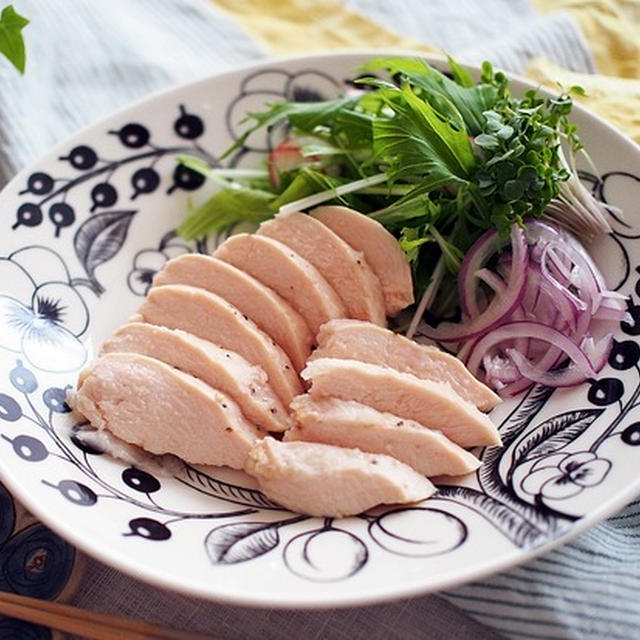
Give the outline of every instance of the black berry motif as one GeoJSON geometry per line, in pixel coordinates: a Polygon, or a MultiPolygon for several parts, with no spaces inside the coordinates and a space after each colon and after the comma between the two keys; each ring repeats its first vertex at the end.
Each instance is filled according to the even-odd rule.
{"type": "Polygon", "coordinates": [[[325,527],[296,535],[286,545],[284,551],[284,560],[289,570],[300,577],[313,581],[324,582],[332,582],[346,579],[360,571],[367,561],[369,555],[367,547],[359,537],[343,529],[337,528],[329,523],[325,527]],[[335,554],[326,554],[326,548],[331,548],[335,554]],[[340,563],[335,562],[336,557],[340,558],[340,563]]]}
{"type": "Polygon", "coordinates": [[[0,419],[5,421],[14,422],[18,420],[22,417],[22,410],[20,406],[12,397],[0,392],[0,419]]]}
{"type": "Polygon", "coordinates": [[[181,164],[178,164],[174,170],[173,175],[173,183],[167,190],[168,195],[178,188],[188,191],[197,190],[203,184],[205,180],[204,176],[181,164]]]}
{"type": "Polygon", "coordinates": [[[28,394],[34,392],[38,386],[37,380],[33,373],[30,370],[23,366],[22,360],[17,360],[16,365],[10,372],[9,376],[11,384],[20,392],[28,394]]]}
{"type": "Polygon", "coordinates": [[[150,167],[137,169],[130,180],[134,191],[131,197],[131,201],[141,194],[148,194],[154,192],[158,187],[160,183],[160,177],[157,171],[150,167]]]}
{"type": "Polygon", "coordinates": [[[12,440],[12,445],[15,452],[19,457],[27,461],[38,462],[47,458],[49,454],[46,448],[41,441],[33,437],[25,435],[19,435],[12,440]]]}
{"type": "Polygon", "coordinates": [[[609,363],[614,369],[621,370],[626,370],[636,365],[640,359],[640,345],[634,341],[628,340],[620,342],[614,339],[614,344],[609,357],[609,363]]]}
{"type": "Polygon", "coordinates": [[[97,501],[97,496],[93,490],[83,484],[73,480],[62,480],[56,487],[65,498],[74,503],[81,506],[93,506],[97,501]]]}
{"type": "MultiPolygon", "coordinates": [[[[379,510],[359,516],[368,526],[369,540],[356,534],[359,521],[354,518],[348,529],[338,529],[329,519],[318,529],[318,520],[300,516],[275,522],[270,515],[257,522],[238,521],[214,528],[207,539],[209,558],[215,565],[248,561],[280,548],[282,560],[295,575],[311,580],[344,580],[366,565],[371,543],[396,556],[418,557],[451,551],[466,540],[466,525],[444,510],[448,501],[472,508],[520,549],[533,548],[551,539],[583,513],[574,513],[571,501],[561,503],[561,490],[586,491],[604,480],[611,466],[599,448],[607,438],[614,437],[631,446],[640,446],[640,421],[619,424],[627,412],[640,407],[640,390],[626,380],[636,373],[629,371],[621,382],[616,376],[639,365],[640,347],[631,337],[640,335],[640,305],[629,304],[630,321],[621,325],[629,339],[615,341],[609,359],[609,378],[589,382],[588,397],[591,407],[575,407],[561,415],[536,417],[550,400],[552,391],[534,386],[500,427],[505,447],[483,450],[483,467],[474,486],[439,487],[436,498],[443,507],[442,520],[436,527],[416,525],[415,514],[407,519],[403,512],[379,510]],[[535,484],[540,477],[540,490],[523,499],[524,481],[535,484]],[[289,523],[297,528],[280,537],[279,530],[289,523]],[[551,477],[547,463],[555,465],[556,475],[551,477]],[[535,503],[541,496],[549,502],[535,503]]],[[[207,153],[197,145],[205,131],[204,120],[180,105],[170,116],[161,133],[170,135],[175,146],[157,146],[151,129],[138,122],[119,123],[109,146],[121,149],[106,161],[100,148],[79,144],[65,154],[59,175],[35,171],[26,178],[14,228],[52,224],[56,237],[76,224],[73,249],[87,278],[68,277],[70,286],[90,286],[97,295],[104,290],[96,278],[97,269],[116,255],[125,242],[134,210],[113,211],[113,205],[164,189],[190,191],[200,188],[206,178],[188,168],[174,165],[173,154],[197,151],[203,158],[207,153]],[[91,192],[91,216],[70,194],[82,184],[82,197],[91,192]],[[166,186],[161,177],[172,170],[173,178],[166,186]]],[[[171,539],[173,523],[194,518],[232,518],[279,509],[256,489],[233,485],[187,466],[184,472],[185,483],[220,500],[242,505],[235,513],[226,509],[209,514],[179,512],[162,506],[166,481],[136,467],[120,468],[113,484],[100,474],[100,462],[88,457],[103,454],[100,443],[86,445],[76,427],[68,436],[57,432],[63,421],[52,419],[70,411],[65,401],[66,389],[41,385],[21,361],[8,360],[6,388],[15,398],[0,393],[0,444],[27,464],[56,456],[73,464],[78,475],[58,475],[43,481],[77,506],[90,506],[107,496],[138,508],[145,517],[132,518],[131,511],[122,512],[116,527],[125,535],[151,540],[171,539]],[[42,437],[30,435],[34,429],[41,429],[42,437]],[[84,483],[60,477],[79,477],[84,483]],[[40,398],[49,409],[42,412],[40,398]]],[[[283,79],[276,95],[295,100],[315,100],[330,97],[340,88],[333,79],[313,72],[276,72],[283,79]]],[[[152,277],[154,263],[175,254],[175,244],[159,244],[160,260],[134,265],[132,281],[152,277]]],[[[235,167],[244,152],[267,150],[282,130],[246,143],[228,163],[235,167]]],[[[245,79],[241,86],[242,96],[254,103],[264,83],[257,74],[245,79]]],[[[33,312],[49,309],[49,322],[57,322],[59,309],[43,302],[33,312]]],[[[238,111],[230,109],[226,121],[235,140],[239,138],[234,128],[238,111]]],[[[432,519],[436,510],[411,506],[432,519]]],[[[632,289],[626,275],[616,290],[632,289]]],[[[615,238],[632,238],[614,230],[615,238]]],[[[56,474],[61,467],[41,468],[56,474]]],[[[346,80],[355,89],[363,86],[346,80]]]]}
{"type": "Polygon", "coordinates": [[[631,316],[632,320],[629,322],[623,321],[620,326],[623,332],[629,335],[635,336],[640,335],[640,306],[636,305],[628,305],[628,312],[631,316]]]}
{"type": "Polygon", "coordinates": [[[184,105],[180,105],[179,107],[181,115],[174,123],[174,130],[177,135],[183,138],[191,140],[198,138],[204,133],[204,124],[201,118],[195,115],[186,112],[184,105]]]}
{"type": "Polygon", "coordinates": [[[75,147],[69,152],[68,156],[62,156],[58,159],[68,161],[74,169],[83,170],[88,170],[93,168],[96,164],[98,160],[97,154],[91,147],[84,145],[80,145],[75,147]]]}
{"type": "Polygon", "coordinates": [[[116,189],[110,184],[106,182],[95,184],[91,191],[91,197],[93,204],[90,210],[92,212],[99,208],[108,208],[113,206],[117,202],[118,196],[116,189]]]}
{"type": "Polygon", "coordinates": [[[55,413],[69,413],[71,410],[66,401],[66,390],[58,387],[52,387],[45,390],[43,394],[43,400],[46,406],[55,413]]]}
{"type": "Polygon", "coordinates": [[[150,139],[150,133],[148,129],[142,125],[137,123],[130,123],[123,126],[120,130],[114,131],[109,131],[109,133],[117,135],[121,143],[126,147],[136,149],[147,145],[150,139]]]}
{"type": "MultiPolygon", "coordinates": [[[[111,209],[121,199],[121,195],[112,183],[112,177],[115,172],[121,172],[125,166],[135,163],[139,166],[128,175],[132,189],[129,199],[134,200],[141,195],[154,193],[161,186],[161,173],[156,168],[156,162],[167,157],[175,167],[175,154],[195,152],[213,162],[214,158],[196,143],[196,139],[203,135],[205,126],[202,118],[187,111],[184,105],[179,105],[179,114],[173,123],[173,130],[181,140],[179,145],[169,146],[157,146],[151,143],[151,130],[139,122],[131,122],[107,133],[117,136],[121,144],[132,152],[123,157],[107,160],[100,158],[96,149],[86,144],[76,145],[58,159],[67,163],[80,173],[71,178],[61,176],[55,177],[39,170],[27,177],[25,187],[20,193],[39,197],[39,202],[22,202],[17,211],[13,231],[21,226],[35,227],[41,224],[46,213],[54,228],[54,237],[59,237],[63,229],[71,227],[77,222],[80,210],[73,200],[68,199],[68,194],[78,186],[84,184],[90,187],[91,214],[101,209],[111,209]],[[140,162],[146,162],[147,166],[140,166],[140,162]]],[[[191,191],[198,189],[205,181],[204,177],[180,165],[173,172],[173,181],[166,193],[171,193],[176,189],[191,191]]],[[[90,286],[99,294],[102,290],[91,281],[90,286]]]]}
{"type": "Polygon", "coordinates": [[[132,519],[129,523],[131,533],[124,535],[134,535],[151,540],[161,541],[169,539],[171,536],[171,531],[163,524],[151,518],[143,517],[132,519]]]}
{"type": "Polygon", "coordinates": [[[624,385],[619,379],[613,378],[602,378],[598,380],[590,382],[590,388],[588,392],[588,401],[597,406],[606,406],[614,403],[621,399],[624,393],[624,385]]]}
{"type": "Polygon", "coordinates": [[[640,422],[635,422],[624,429],[621,435],[621,438],[624,443],[633,446],[640,446],[640,422]]]}
{"type": "Polygon", "coordinates": [[[21,195],[25,193],[31,193],[35,195],[47,195],[53,188],[54,184],[54,180],[49,174],[42,172],[38,172],[31,174],[27,180],[27,186],[24,190],[20,192],[21,195]]]}
{"type": "Polygon", "coordinates": [[[12,226],[12,230],[14,230],[20,226],[34,227],[40,225],[43,219],[42,211],[40,206],[34,203],[25,203],[20,205],[16,213],[16,221],[12,226]]]}
{"type": "Polygon", "coordinates": [[[48,211],[49,218],[55,227],[55,237],[59,237],[61,229],[72,225],[75,220],[75,216],[74,209],[69,205],[63,202],[59,202],[52,204],[48,211]]]}
{"type": "Polygon", "coordinates": [[[101,455],[105,452],[88,443],[83,441],[77,434],[78,428],[77,426],[74,426],[70,440],[76,447],[85,453],[91,455],[101,455]]]}
{"type": "Polygon", "coordinates": [[[152,475],[140,469],[133,467],[129,467],[122,472],[122,478],[125,484],[135,490],[146,494],[157,492],[161,487],[160,482],[152,475]]]}

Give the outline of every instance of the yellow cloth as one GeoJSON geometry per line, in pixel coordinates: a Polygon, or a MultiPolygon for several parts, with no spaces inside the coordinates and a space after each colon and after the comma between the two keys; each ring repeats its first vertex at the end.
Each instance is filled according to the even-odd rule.
{"type": "Polygon", "coordinates": [[[545,60],[534,60],[525,75],[541,84],[553,87],[558,82],[565,86],[579,84],[585,88],[587,96],[579,99],[585,106],[619,128],[640,144],[640,0],[534,0],[535,6],[541,11],[568,10],[578,23],[589,45],[601,75],[576,74],[561,68],[545,60]]]}
{"type": "Polygon", "coordinates": [[[578,23],[590,47],[599,71],[605,75],[640,79],[640,1],[633,0],[533,0],[534,5],[542,12],[567,10],[578,23]]]}
{"type": "Polygon", "coordinates": [[[256,37],[271,52],[277,55],[294,54],[317,51],[332,51],[338,49],[377,48],[396,48],[417,50],[436,53],[436,49],[418,41],[395,33],[359,14],[345,8],[336,0],[214,0],[216,4],[241,22],[250,34],[256,37]]]}
{"type": "MultiPolygon", "coordinates": [[[[580,27],[602,75],[577,74],[540,59],[534,60],[527,71],[527,76],[538,83],[557,89],[557,81],[566,86],[581,84],[589,94],[580,100],[584,105],[619,128],[640,144],[640,0],[532,0],[539,12],[566,10],[572,15],[580,27]]],[[[435,48],[392,31],[365,16],[345,8],[336,0],[213,0],[217,5],[235,18],[271,52],[278,55],[341,49],[376,48],[395,48],[437,52],[435,48]]]]}

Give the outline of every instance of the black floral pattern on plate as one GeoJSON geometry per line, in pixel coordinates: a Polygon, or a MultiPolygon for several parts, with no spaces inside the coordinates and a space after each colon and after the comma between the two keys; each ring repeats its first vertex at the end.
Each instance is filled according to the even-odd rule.
{"type": "MultiPolygon", "coordinates": [[[[27,176],[12,228],[19,233],[48,222],[52,227],[52,243],[69,241],[82,271],[73,275],[61,255],[50,247],[28,245],[0,260],[0,348],[10,363],[0,383],[0,410],[0,446],[5,446],[27,467],[36,468],[54,455],[65,463],[68,472],[52,476],[48,466],[41,482],[52,492],[79,509],[96,510],[106,500],[126,503],[119,534],[159,544],[171,540],[182,522],[229,520],[211,527],[202,538],[203,554],[214,568],[230,567],[278,554],[283,567],[303,581],[332,582],[347,580],[363,571],[375,553],[390,554],[400,562],[452,553],[467,544],[476,518],[489,522],[514,548],[529,549],[540,545],[567,531],[585,514],[576,500],[606,483],[616,462],[606,455],[606,446],[613,441],[625,447],[640,447],[640,420],[632,417],[640,402],[640,348],[634,336],[640,335],[640,303],[629,297],[629,321],[621,324],[605,375],[588,383],[573,408],[549,416],[557,392],[537,385],[519,398],[498,426],[505,446],[480,450],[483,465],[475,475],[458,485],[439,484],[437,494],[424,505],[379,508],[348,520],[321,519],[288,513],[256,489],[186,464],[170,479],[124,463],[118,480],[108,480],[96,469],[96,460],[104,453],[78,436],[82,427],[66,405],[66,393],[87,356],[82,340],[89,326],[90,314],[85,297],[104,293],[100,269],[118,255],[130,236],[131,223],[142,211],[145,196],[157,192],[196,191],[204,178],[180,165],[171,168],[170,184],[164,185],[157,163],[178,153],[195,153],[215,164],[216,158],[199,145],[208,123],[184,104],[179,104],[168,127],[181,144],[156,147],[152,128],[141,121],[127,122],[105,134],[117,138],[124,154],[115,160],[105,160],[94,144],[76,144],[59,159],[74,176],[66,179],[38,170],[27,176]],[[164,484],[171,482],[212,497],[212,510],[204,513],[165,507],[164,484]],[[69,195],[84,184],[90,201],[82,212],[69,195]],[[129,170],[128,193],[111,182],[114,173],[129,170]],[[56,373],[66,374],[66,384],[45,383],[53,361],[56,373]]],[[[224,115],[229,135],[237,140],[239,116],[249,105],[282,99],[316,100],[356,88],[352,78],[339,81],[321,72],[269,69],[247,75],[224,115]]],[[[134,254],[124,275],[130,293],[145,296],[155,273],[174,255],[194,250],[205,253],[226,236],[199,240],[194,248],[180,241],[173,229],[134,254]]],[[[640,295],[640,282],[629,282],[640,270],[633,269],[628,247],[640,237],[612,206],[614,228],[610,240],[623,266],[616,288],[640,295]]],[[[265,137],[252,136],[229,162],[230,167],[251,159],[251,154],[268,152],[286,131],[271,130],[265,137]]],[[[638,177],[621,170],[598,177],[585,173],[582,178],[605,203],[613,180],[640,181],[638,177]]]]}

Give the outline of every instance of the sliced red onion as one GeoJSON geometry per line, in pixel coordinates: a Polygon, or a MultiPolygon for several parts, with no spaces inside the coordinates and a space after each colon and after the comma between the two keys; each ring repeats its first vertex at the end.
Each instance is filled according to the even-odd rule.
{"type": "Polygon", "coordinates": [[[598,373],[604,368],[608,361],[609,356],[613,346],[613,334],[609,333],[597,341],[591,336],[584,338],[580,346],[589,358],[596,373],[598,373]]]}
{"type": "Polygon", "coordinates": [[[522,300],[522,306],[526,312],[531,312],[535,308],[539,301],[541,293],[539,282],[539,275],[529,265],[527,276],[527,282],[522,300]]]}
{"type": "MultiPolygon", "coordinates": [[[[556,347],[552,346],[544,352],[540,358],[535,361],[535,365],[542,370],[548,370],[556,366],[560,363],[563,354],[562,350],[556,347]]],[[[503,387],[500,393],[506,397],[511,397],[521,392],[530,387],[534,383],[529,379],[522,376],[520,379],[503,387]]]]}
{"type": "Polygon", "coordinates": [[[495,228],[484,233],[473,245],[463,260],[458,277],[459,298],[462,312],[464,316],[473,318],[480,314],[477,304],[476,295],[477,284],[475,274],[500,247],[504,243],[500,240],[498,232],[495,228]]]}
{"type": "Polygon", "coordinates": [[[477,375],[483,357],[491,348],[505,341],[523,337],[544,341],[564,352],[575,364],[576,368],[582,373],[583,377],[594,377],[596,373],[589,358],[576,342],[561,332],[541,322],[519,321],[506,323],[480,338],[475,343],[471,349],[467,363],[467,367],[472,374],[477,375]]]}
{"type": "Polygon", "coordinates": [[[602,306],[600,306],[593,316],[594,319],[603,320],[610,320],[624,322],[631,324],[633,324],[633,316],[627,311],[621,311],[618,309],[613,309],[602,306]]]}
{"type": "Polygon", "coordinates": [[[493,290],[496,295],[503,295],[507,285],[501,277],[488,269],[484,268],[475,272],[474,277],[484,282],[493,290]]]}
{"type": "MultiPolygon", "coordinates": [[[[480,335],[497,326],[512,313],[515,308],[520,304],[524,291],[527,279],[527,272],[526,268],[528,256],[527,246],[524,234],[518,225],[513,225],[511,237],[512,249],[512,266],[508,283],[503,295],[493,299],[484,313],[462,323],[442,323],[434,329],[428,326],[424,327],[423,334],[432,339],[442,342],[460,342],[480,335]]],[[[476,269],[471,272],[475,273],[476,269]]]]}
{"type": "Polygon", "coordinates": [[[496,231],[485,233],[468,253],[461,268],[459,284],[461,304],[465,319],[461,324],[443,323],[435,329],[424,327],[424,335],[441,342],[457,343],[458,355],[475,375],[483,367],[485,382],[505,396],[515,395],[535,383],[560,387],[576,385],[594,376],[606,365],[613,342],[611,333],[597,341],[591,335],[593,320],[629,320],[628,299],[621,294],[608,290],[604,278],[584,247],[570,233],[547,222],[528,221],[524,239],[518,227],[512,229],[511,250],[500,253],[494,271],[484,266],[503,244],[496,231]],[[568,359],[570,364],[560,369],[554,369],[568,359]]]}
{"type": "MultiPolygon", "coordinates": [[[[534,364],[517,349],[508,349],[505,351],[522,376],[535,383],[556,387],[567,387],[583,383],[586,377],[583,371],[573,364],[556,371],[549,371],[545,363],[534,364]]],[[[595,373],[599,373],[606,365],[613,343],[613,334],[608,334],[596,343],[592,337],[585,338],[581,344],[581,348],[590,360],[595,373]]]]}
{"type": "Polygon", "coordinates": [[[534,383],[555,387],[568,387],[577,385],[582,383],[585,379],[584,373],[574,366],[570,365],[558,371],[549,371],[539,367],[529,361],[525,356],[515,349],[507,349],[506,352],[522,376],[534,383]]]}
{"type": "Polygon", "coordinates": [[[526,237],[529,244],[542,249],[546,246],[547,243],[554,241],[562,240],[564,236],[564,232],[557,227],[549,223],[539,220],[528,220],[526,224],[526,237]]]}
{"type": "Polygon", "coordinates": [[[486,382],[492,386],[499,388],[504,388],[507,384],[515,382],[521,378],[521,375],[514,363],[508,358],[498,355],[494,356],[486,355],[483,359],[483,365],[486,375],[486,382]]]}
{"type": "Polygon", "coordinates": [[[606,290],[606,286],[603,288],[604,282],[599,271],[593,262],[586,254],[585,249],[578,250],[576,244],[572,243],[567,245],[573,248],[570,253],[563,247],[562,249],[574,265],[572,272],[573,280],[573,284],[579,289],[580,295],[585,296],[587,305],[591,301],[591,311],[594,312],[597,308],[601,297],[601,293],[606,290]]]}
{"type": "Polygon", "coordinates": [[[585,312],[586,307],[578,310],[565,293],[566,289],[551,279],[546,277],[538,265],[530,266],[530,272],[538,277],[538,284],[540,295],[538,299],[538,303],[533,309],[537,318],[547,318],[552,309],[556,309],[563,320],[574,331],[577,327],[579,315],[585,312]],[[539,306],[544,305],[549,308],[549,312],[539,306]]]}
{"type": "Polygon", "coordinates": [[[627,306],[628,298],[616,292],[606,291],[600,294],[600,303],[593,316],[598,319],[606,319],[631,322],[627,306]]]}
{"type": "Polygon", "coordinates": [[[587,308],[587,303],[577,297],[574,293],[570,291],[566,285],[554,277],[546,258],[548,256],[551,244],[544,249],[541,257],[540,266],[542,275],[551,286],[552,286],[575,307],[577,311],[585,311],[587,308]]]}
{"type": "MultiPolygon", "coordinates": [[[[485,268],[478,270],[475,274],[476,278],[486,283],[494,292],[496,296],[503,295],[506,289],[506,284],[502,278],[496,274],[485,268]]],[[[513,310],[511,317],[512,320],[526,320],[526,313],[522,305],[513,310]]],[[[528,338],[517,338],[514,343],[515,348],[523,352],[527,351],[529,343],[528,338]]],[[[486,365],[484,370],[487,371],[486,365]]],[[[510,382],[514,380],[507,380],[510,382]]]]}
{"type": "Polygon", "coordinates": [[[601,292],[607,291],[608,288],[603,276],[592,258],[581,243],[576,238],[570,234],[565,234],[565,241],[574,249],[576,254],[580,255],[589,268],[595,279],[598,285],[598,290],[601,292]]]}

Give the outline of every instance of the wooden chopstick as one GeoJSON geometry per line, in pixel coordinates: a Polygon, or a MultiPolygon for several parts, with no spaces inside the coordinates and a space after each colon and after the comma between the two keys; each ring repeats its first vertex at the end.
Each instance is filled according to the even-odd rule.
{"type": "Polygon", "coordinates": [[[214,640],[211,636],[164,628],[147,622],[119,617],[95,612],[73,606],[0,591],[0,614],[30,622],[68,633],[72,633],[91,640],[114,640],[114,638],[125,638],[129,640],[214,640]]]}

